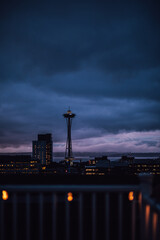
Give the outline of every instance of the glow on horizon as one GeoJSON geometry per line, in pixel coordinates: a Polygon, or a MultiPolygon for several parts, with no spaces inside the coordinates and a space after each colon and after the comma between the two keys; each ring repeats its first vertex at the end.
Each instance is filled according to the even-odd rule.
{"type": "MultiPolygon", "coordinates": [[[[78,139],[72,139],[72,144],[73,152],[160,152],[160,130],[155,130],[157,131],[133,132],[135,131],[129,132],[123,132],[115,134],[106,134],[102,136],[78,139]]],[[[30,145],[20,145],[19,147],[15,147],[13,146],[4,148],[0,147],[0,153],[13,153],[20,152],[18,153],[28,152],[32,152],[32,144],[28,144],[30,145]]],[[[53,139],[53,151],[56,152],[64,152],[65,150],[65,142],[54,142],[54,137],[53,139]]]]}

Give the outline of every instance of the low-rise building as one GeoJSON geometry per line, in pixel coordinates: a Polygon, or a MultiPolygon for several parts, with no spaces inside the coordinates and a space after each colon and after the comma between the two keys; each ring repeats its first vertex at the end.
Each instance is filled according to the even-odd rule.
{"type": "Polygon", "coordinates": [[[32,159],[31,155],[0,155],[0,174],[38,174],[39,172],[39,161],[36,159],[32,159]]]}

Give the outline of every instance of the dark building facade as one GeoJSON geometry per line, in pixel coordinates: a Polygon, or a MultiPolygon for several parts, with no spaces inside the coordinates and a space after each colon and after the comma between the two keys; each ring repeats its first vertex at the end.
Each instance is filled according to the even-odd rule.
{"type": "Polygon", "coordinates": [[[53,149],[52,134],[48,133],[50,134],[38,134],[38,140],[32,142],[32,155],[33,159],[37,159],[39,160],[41,164],[49,165],[52,161],[53,152],[52,147],[53,149]]]}

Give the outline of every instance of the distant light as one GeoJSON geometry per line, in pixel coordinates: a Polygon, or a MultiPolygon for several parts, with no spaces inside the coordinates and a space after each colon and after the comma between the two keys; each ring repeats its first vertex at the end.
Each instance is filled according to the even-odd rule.
{"type": "Polygon", "coordinates": [[[73,195],[70,191],[67,195],[67,199],[70,203],[73,199],[73,195]]]}
{"type": "Polygon", "coordinates": [[[8,192],[6,190],[2,190],[2,198],[3,200],[7,200],[8,198],[8,192]]]}
{"type": "Polygon", "coordinates": [[[128,197],[129,201],[133,201],[134,199],[134,192],[132,190],[130,193],[129,191],[128,197]]]}

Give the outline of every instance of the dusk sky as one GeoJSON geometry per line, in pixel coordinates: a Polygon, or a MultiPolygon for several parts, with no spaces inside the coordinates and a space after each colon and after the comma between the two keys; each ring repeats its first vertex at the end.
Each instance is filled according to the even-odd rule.
{"type": "Polygon", "coordinates": [[[76,117],[73,121],[72,129],[73,151],[132,152],[160,152],[160,4],[153,1],[106,1],[106,4],[102,1],[51,1],[2,1],[0,9],[0,113],[0,152],[32,152],[32,140],[36,140],[38,133],[53,133],[54,151],[65,151],[66,133],[66,124],[62,114],[66,112],[70,106],[76,117]]]}

